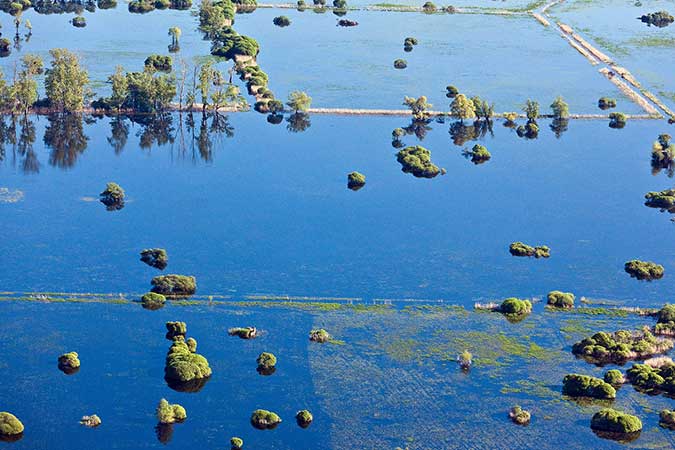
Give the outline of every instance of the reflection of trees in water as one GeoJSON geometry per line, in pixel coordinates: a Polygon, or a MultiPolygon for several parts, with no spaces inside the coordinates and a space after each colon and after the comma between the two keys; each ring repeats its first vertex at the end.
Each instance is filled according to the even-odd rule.
{"type": "Polygon", "coordinates": [[[415,120],[413,119],[409,125],[403,129],[407,135],[414,135],[421,141],[425,138],[427,133],[433,129],[429,125],[429,120],[415,120]]]}
{"type": "Polygon", "coordinates": [[[18,144],[17,148],[19,153],[23,158],[22,167],[22,171],[26,174],[39,173],[40,168],[40,164],[36,154],[33,148],[33,145],[36,140],[36,130],[34,124],[27,116],[23,116],[20,120],[21,131],[19,135],[18,144]]]}
{"type": "Polygon", "coordinates": [[[230,123],[227,116],[217,112],[202,112],[200,117],[198,131],[194,114],[190,111],[183,121],[181,113],[179,120],[178,140],[181,154],[184,155],[190,153],[193,161],[197,161],[197,153],[203,161],[209,162],[213,160],[214,139],[218,142],[222,136],[229,138],[234,136],[234,129],[230,123]]]}
{"type": "Polygon", "coordinates": [[[138,123],[142,126],[141,130],[136,134],[139,136],[139,145],[142,149],[146,149],[150,148],[154,145],[161,146],[169,143],[173,144],[175,139],[175,129],[173,125],[173,118],[171,114],[161,114],[130,116],[132,122],[138,123]]]}
{"type": "Polygon", "coordinates": [[[111,131],[111,135],[107,139],[108,143],[112,146],[116,154],[121,153],[125,146],[128,139],[129,133],[129,126],[123,116],[116,116],[110,121],[111,131]]]}
{"type": "Polygon", "coordinates": [[[475,124],[476,123],[468,125],[461,121],[457,121],[452,123],[449,129],[449,133],[451,137],[454,144],[458,146],[462,146],[466,144],[466,142],[477,139],[479,136],[479,130],[476,129],[475,124]]]}
{"type": "Polygon", "coordinates": [[[50,165],[62,168],[70,168],[74,166],[78,157],[87,147],[87,142],[89,138],[84,134],[83,127],[83,116],[76,114],[55,114],[48,116],[48,122],[43,139],[45,145],[51,149],[49,160],[50,165]]]}
{"type": "Polygon", "coordinates": [[[301,112],[297,112],[289,115],[287,119],[287,130],[291,132],[303,132],[311,126],[310,116],[306,113],[301,112]]]}
{"type": "Polygon", "coordinates": [[[555,118],[550,125],[550,129],[555,133],[556,138],[560,138],[565,131],[567,131],[569,123],[569,119],[565,118],[555,118]]]}

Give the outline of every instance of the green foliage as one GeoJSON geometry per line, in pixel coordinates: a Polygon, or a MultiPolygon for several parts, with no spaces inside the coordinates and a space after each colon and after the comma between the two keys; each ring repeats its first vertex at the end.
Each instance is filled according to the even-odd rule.
{"type": "Polygon", "coordinates": [[[166,298],[164,295],[152,292],[148,292],[141,297],[141,302],[144,308],[149,309],[158,309],[162,307],[166,302],[166,298]]]}
{"type": "Polygon", "coordinates": [[[659,340],[652,335],[649,331],[636,331],[620,330],[613,333],[600,332],[596,333],[589,338],[585,338],[576,343],[572,347],[572,353],[595,363],[624,362],[630,359],[645,358],[668,350],[673,347],[673,342],[666,340],[659,340]]]}
{"type": "Polygon", "coordinates": [[[649,13],[641,16],[640,19],[643,23],[647,23],[649,25],[653,25],[657,27],[664,27],[670,25],[675,19],[671,14],[666,11],[657,11],[659,12],[649,13]]]}
{"type": "Polygon", "coordinates": [[[479,144],[475,144],[471,150],[464,152],[464,156],[471,159],[474,164],[481,164],[491,159],[491,155],[487,148],[479,144]]]}
{"type": "Polygon", "coordinates": [[[357,190],[365,186],[366,182],[366,176],[358,172],[355,171],[348,174],[348,182],[347,187],[352,190],[357,190]]]}
{"type": "Polygon", "coordinates": [[[537,139],[539,131],[539,127],[536,122],[532,120],[528,120],[528,121],[524,126],[520,125],[516,130],[518,137],[524,137],[528,139],[537,139]]]}
{"type": "Polygon", "coordinates": [[[626,125],[627,117],[625,114],[618,112],[613,112],[609,114],[609,120],[610,118],[609,127],[611,128],[620,129],[624,127],[626,125]]]}
{"type": "Polygon", "coordinates": [[[155,10],[155,3],[150,0],[131,0],[128,5],[129,12],[134,13],[140,13],[142,14],[155,10]]]}
{"type": "Polygon", "coordinates": [[[486,101],[475,95],[471,100],[474,106],[475,114],[478,119],[483,118],[486,120],[490,120],[494,113],[494,105],[490,104],[486,101]]]}
{"type": "Polygon", "coordinates": [[[53,49],[49,51],[52,58],[51,67],[46,70],[45,85],[45,89],[49,103],[59,111],[63,111],[72,112],[81,111],[84,105],[85,97],[89,95],[88,87],[89,79],[87,71],[79,67],[79,60],[75,54],[65,49],[53,49]]]}
{"type": "Polygon", "coordinates": [[[474,103],[463,94],[457,94],[454,99],[450,105],[450,110],[452,115],[457,118],[461,120],[475,118],[476,116],[475,111],[475,107],[474,103]]]}
{"type": "Polygon", "coordinates": [[[163,55],[153,54],[146,58],[144,63],[145,69],[151,72],[159,71],[168,73],[172,71],[172,57],[163,55]]]}
{"type": "Polygon", "coordinates": [[[545,246],[538,246],[534,247],[530,246],[518,241],[510,244],[509,251],[513,256],[524,257],[531,257],[533,256],[538,259],[541,258],[550,258],[550,251],[549,247],[545,246]]]}
{"type": "Polygon", "coordinates": [[[458,89],[454,86],[452,85],[448,85],[446,88],[446,97],[449,98],[453,98],[459,94],[459,93],[458,89]]]}
{"type": "Polygon", "coordinates": [[[306,112],[310,107],[312,99],[307,93],[300,91],[294,91],[289,94],[286,104],[290,109],[296,112],[306,112]]]}
{"type": "Polygon", "coordinates": [[[187,332],[187,326],[185,322],[177,321],[171,321],[166,323],[165,325],[167,329],[167,336],[172,339],[177,336],[185,336],[187,332]]]}
{"type": "Polygon", "coordinates": [[[118,184],[113,182],[109,182],[106,186],[106,189],[100,193],[100,201],[109,208],[117,209],[121,209],[124,205],[125,192],[118,184]]]}
{"type": "Polygon", "coordinates": [[[12,414],[8,412],[0,412],[0,436],[11,436],[20,435],[24,430],[24,426],[18,418],[12,414]]]}
{"type": "Polygon", "coordinates": [[[655,208],[659,208],[671,211],[675,206],[675,189],[668,189],[658,192],[652,191],[645,194],[645,205],[649,207],[655,208]]]}
{"type": "Polygon", "coordinates": [[[296,420],[299,426],[303,428],[307,428],[311,423],[313,420],[313,416],[309,410],[301,410],[296,413],[296,420]]]}
{"type": "Polygon", "coordinates": [[[662,278],[664,273],[664,266],[648,261],[632,260],[625,263],[624,269],[630,276],[639,280],[645,280],[649,281],[662,278]]]}
{"type": "Polygon", "coordinates": [[[555,119],[565,119],[569,117],[569,107],[568,105],[561,96],[557,96],[554,100],[550,106],[552,110],[554,120],[555,119]]]}
{"type": "Polygon", "coordinates": [[[460,366],[464,369],[468,369],[472,364],[473,356],[468,350],[464,350],[458,357],[457,360],[460,366]]]}
{"type": "Polygon", "coordinates": [[[598,107],[602,110],[604,110],[616,107],[617,104],[616,99],[605,97],[601,97],[598,101],[598,107]]]}
{"type": "Polygon", "coordinates": [[[290,25],[291,24],[291,20],[286,16],[278,16],[273,19],[273,24],[279,27],[286,27],[290,25]]]}
{"type": "Polygon", "coordinates": [[[538,102],[528,99],[523,109],[525,113],[528,120],[532,121],[536,120],[539,116],[539,106],[538,102]]]}
{"type": "Polygon", "coordinates": [[[525,315],[531,313],[532,309],[532,303],[528,300],[524,300],[512,297],[504,300],[501,304],[499,308],[499,312],[510,315],[525,315]]]}
{"type": "Polygon", "coordinates": [[[604,381],[609,384],[613,386],[619,386],[621,385],[626,381],[621,371],[616,369],[610,369],[605,373],[604,377],[604,381]]]}
{"type": "Polygon", "coordinates": [[[671,144],[671,136],[668,134],[661,134],[652,146],[651,160],[652,172],[653,174],[657,174],[661,169],[666,169],[669,177],[672,177],[675,173],[675,144],[671,144]]]}
{"type": "MultiPolygon", "coordinates": [[[[130,72],[126,74],[126,84],[128,93],[125,97],[122,107],[127,108],[139,113],[154,112],[160,112],[166,109],[176,94],[175,76],[165,74],[151,73],[147,71],[141,72],[130,72]]],[[[120,81],[120,88],[125,87],[120,81]]]]}
{"type": "Polygon", "coordinates": [[[166,399],[162,398],[159,403],[156,412],[157,417],[160,424],[171,424],[184,421],[187,417],[185,408],[178,404],[169,404],[166,399]]]}
{"type": "Polygon", "coordinates": [[[231,336],[237,336],[243,339],[251,339],[256,337],[257,331],[255,327],[236,327],[228,329],[228,334],[231,336]]]}
{"type": "Polygon", "coordinates": [[[75,27],[86,27],[86,21],[85,17],[81,16],[77,16],[72,19],[72,25],[75,27]]]}
{"type": "Polygon", "coordinates": [[[167,296],[184,296],[193,295],[196,290],[196,280],[194,276],[188,276],[173,274],[154,277],[151,281],[152,287],[152,291],[167,296]]]}
{"type": "Polygon", "coordinates": [[[254,57],[258,55],[259,51],[259,45],[256,40],[247,36],[240,35],[230,27],[225,27],[213,34],[212,40],[211,55],[223,57],[230,59],[234,59],[236,55],[254,57]]]}
{"type": "Polygon", "coordinates": [[[397,160],[402,166],[402,171],[406,173],[410,173],[414,176],[420,178],[432,178],[436,176],[440,173],[440,169],[431,162],[431,152],[426,148],[419,146],[410,146],[400,150],[397,154],[397,160]]]}
{"type": "Polygon", "coordinates": [[[199,354],[191,352],[187,344],[180,340],[175,340],[170,348],[166,358],[165,371],[165,379],[170,382],[179,383],[186,383],[191,381],[210,377],[212,371],[206,358],[199,354]]]}
{"type": "Polygon", "coordinates": [[[562,394],[573,397],[587,397],[601,399],[614,399],[616,396],[616,390],[612,386],[601,379],[585,375],[575,374],[568,374],[563,379],[562,394]]]}
{"type": "Polygon", "coordinates": [[[675,304],[665,304],[659,311],[657,314],[657,323],[675,323],[675,304]]]}
{"type": "Polygon", "coordinates": [[[251,423],[255,428],[262,429],[272,429],[276,427],[282,421],[280,417],[276,414],[270,411],[260,409],[256,409],[252,414],[250,419],[251,423]]]}
{"type": "Polygon", "coordinates": [[[405,69],[407,66],[407,61],[404,59],[396,59],[393,64],[395,69],[405,69]]]}
{"type": "Polygon", "coordinates": [[[515,405],[510,409],[509,414],[509,418],[515,423],[519,425],[526,425],[530,422],[531,418],[530,412],[523,409],[520,405],[515,405]]]}
{"type": "Polygon", "coordinates": [[[659,425],[665,428],[671,429],[675,429],[675,411],[673,410],[663,409],[665,410],[660,411],[659,416],[659,425]]]}
{"type": "Polygon", "coordinates": [[[574,304],[575,297],[573,293],[557,291],[548,292],[547,299],[547,304],[554,307],[559,308],[573,308],[574,304]]]}
{"type": "Polygon", "coordinates": [[[432,13],[437,11],[437,7],[436,6],[433,2],[429,1],[428,1],[424,3],[422,7],[422,10],[427,13],[432,13]]]}
{"type": "Polygon", "coordinates": [[[199,29],[204,32],[207,36],[211,36],[220,30],[231,25],[235,16],[235,8],[231,0],[222,0],[214,2],[211,0],[204,0],[200,3],[199,12],[199,29]]]}
{"type": "Polygon", "coordinates": [[[126,102],[129,95],[129,85],[127,77],[121,66],[117,66],[115,73],[108,78],[108,82],[112,84],[112,95],[107,99],[110,106],[119,110],[126,102]]]}
{"type": "Polygon", "coordinates": [[[428,102],[426,96],[421,96],[417,99],[410,97],[406,96],[404,99],[403,105],[408,107],[411,111],[414,120],[418,120],[419,121],[428,119],[430,114],[427,110],[434,106],[428,102]]]}
{"type": "Polygon", "coordinates": [[[315,329],[310,331],[309,336],[309,340],[315,342],[323,343],[328,342],[331,338],[330,334],[324,329],[315,329]]]}
{"type": "Polygon", "coordinates": [[[58,366],[60,370],[67,371],[79,368],[81,364],[79,358],[78,352],[69,352],[63,354],[58,357],[58,366]]]}
{"type": "Polygon", "coordinates": [[[274,354],[268,352],[264,352],[260,354],[256,360],[259,368],[268,369],[276,366],[277,360],[274,354]]]}
{"type": "Polygon", "coordinates": [[[150,266],[162,270],[167,267],[168,261],[168,256],[166,250],[161,248],[151,248],[149,249],[145,249],[140,252],[140,260],[150,266]]]}
{"type": "Polygon", "coordinates": [[[241,450],[243,447],[244,443],[243,439],[242,439],[238,437],[232,437],[230,440],[231,450],[241,450]]]}
{"type": "Polygon", "coordinates": [[[632,433],[642,431],[642,423],[638,417],[628,414],[609,408],[604,408],[593,415],[591,422],[591,428],[600,431],[620,433],[632,433]]]}

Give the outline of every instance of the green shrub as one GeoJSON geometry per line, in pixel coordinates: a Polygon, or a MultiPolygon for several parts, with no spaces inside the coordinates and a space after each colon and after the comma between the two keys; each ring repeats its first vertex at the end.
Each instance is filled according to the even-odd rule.
{"type": "Polygon", "coordinates": [[[297,412],[295,417],[296,417],[297,424],[302,428],[306,428],[310,425],[313,420],[313,416],[310,411],[306,410],[302,410],[297,412]]]}
{"type": "Polygon", "coordinates": [[[257,409],[252,413],[250,421],[253,426],[258,429],[271,429],[276,428],[277,425],[282,422],[281,418],[276,414],[267,410],[257,409]]]}
{"type": "Polygon", "coordinates": [[[290,25],[291,24],[291,20],[286,16],[278,16],[273,19],[273,24],[279,27],[286,27],[290,25]]]}
{"type": "Polygon", "coordinates": [[[69,352],[63,354],[58,357],[58,368],[67,374],[71,374],[76,372],[80,367],[81,363],[77,352],[69,352]]]}
{"type": "Polygon", "coordinates": [[[242,450],[243,448],[243,443],[244,445],[243,439],[242,439],[238,437],[232,437],[230,440],[231,450],[242,450]]]}
{"type": "Polygon", "coordinates": [[[402,59],[396,59],[393,64],[396,69],[404,69],[407,67],[407,63],[406,60],[402,59]]]}
{"type": "Polygon", "coordinates": [[[510,409],[509,414],[509,418],[515,423],[519,425],[526,425],[530,422],[531,418],[530,412],[523,409],[520,405],[515,405],[510,409]]]}
{"type": "Polygon", "coordinates": [[[621,385],[626,381],[621,371],[616,369],[610,369],[605,373],[604,377],[604,381],[609,384],[613,386],[619,386],[621,385]]]}
{"type": "Polygon", "coordinates": [[[471,150],[464,152],[465,157],[470,158],[473,163],[477,165],[485,162],[491,159],[491,155],[487,148],[479,144],[475,144],[471,150]]]}
{"type": "Polygon", "coordinates": [[[550,258],[550,251],[549,247],[545,246],[538,246],[534,247],[530,246],[518,241],[510,244],[509,251],[513,256],[524,257],[531,257],[533,256],[538,259],[541,258],[550,258]]]}
{"type": "Polygon", "coordinates": [[[355,191],[361,189],[366,183],[366,176],[358,172],[355,171],[348,174],[348,185],[347,183],[348,188],[355,191]]]}
{"type": "Polygon", "coordinates": [[[152,292],[160,293],[166,296],[186,296],[193,295],[196,291],[196,280],[194,276],[188,276],[173,274],[156,276],[151,280],[152,288],[152,292]]]}
{"type": "Polygon", "coordinates": [[[259,45],[256,40],[247,36],[240,35],[230,27],[224,27],[223,29],[215,33],[212,39],[211,55],[223,57],[230,59],[234,59],[236,55],[254,57],[258,55],[259,51],[259,45]]]}
{"type": "Polygon", "coordinates": [[[159,309],[165,305],[166,299],[164,295],[152,292],[148,292],[141,297],[142,306],[146,309],[154,310],[159,309]]]}
{"type": "Polygon", "coordinates": [[[309,336],[309,340],[315,342],[323,343],[328,342],[331,338],[330,334],[325,330],[323,329],[315,329],[310,331],[309,336]]]}
{"type": "Polygon", "coordinates": [[[266,352],[260,354],[256,360],[259,368],[265,369],[269,369],[276,366],[277,360],[274,354],[266,352]]]}
{"type": "Polygon", "coordinates": [[[0,412],[0,436],[6,436],[8,437],[21,435],[24,430],[24,426],[18,418],[12,414],[8,412],[0,412]]]}
{"type": "Polygon", "coordinates": [[[121,209],[124,205],[125,192],[118,184],[113,182],[109,182],[106,186],[106,189],[100,193],[100,200],[109,210],[116,209],[121,209]]]}
{"type": "Polygon", "coordinates": [[[609,120],[610,118],[609,127],[611,128],[620,129],[624,127],[626,125],[627,117],[625,114],[618,112],[614,112],[609,114],[609,120]]]}
{"type": "Polygon", "coordinates": [[[82,16],[77,16],[72,19],[72,25],[75,27],[86,27],[86,19],[82,16]]]}
{"type": "Polygon", "coordinates": [[[422,7],[422,10],[427,13],[432,13],[437,11],[437,7],[436,6],[433,2],[429,1],[428,1],[424,3],[422,7]]]}
{"type": "Polygon", "coordinates": [[[642,431],[642,423],[638,417],[631,415],[609,408],[604,408],[593,415],[591,422],[591,428],[595,430],[618,433],[632,433],[642,431]]]}
{"type": "Polygon", "coordinates": [[[645,280],[649,281],[662,278],[664,273],[664,267],[653,262],[637,260],[632,260],[625,263],[624,269],[630,276],[639,280],[645,280]]]}
{"type": "Polygon", "coordinates": [[[185,322],[177,321],[166,322],[167,333],[170,339],[176,336],[185,336],[187,332],[187,326],[185,322]]]}
{"type": "Polygon", "coordinates": [[[184,421],[187,417],[186,410],[181,405],[177,404],[169,404],[166,399],[162,398],[159,403],[156,412],[157,417],[160,424],[170,424],[184,421]]]}
{"type": "Polygon", "coordinates": [[[666,409],[663,409],[659,414],[659,425],[665,428],[671,429],[675,429],[675,411],[666,409]]]}
{"type": "Polygon", "coordinates": [[[145,249],[140,252],[140,260],[149,266],[157,268],[161,270],[165,269],[168,263],[168,258],[166,250],[161,248],[152,248],[148,249],[145,249]]]}
{"type": "Polygon", "coordinates": [[[566,293],[556,290],[548,293],[547,298],[547,304],[554,307],[559,308],[572,308],[574,305],[575,296],[571,293],[566,293]]]}
{"type": "Polygon", "coordinates": [[[523,300],[516,298],[508,298],[502,302],[499,308],[499,311],[504,314],[521,315],[527,314],[531,313],[532,307],[532,303],[528,300],[523,300]]]}
{"type": "Polygon", "coordinates": [[[605,110],[616,107],[617,104],[615,99],[606,97],[603,97],[598,100],[598,107],[603,110],[605,110]]]}
{"type": "Polygon", "coordinates": [[[192,353],[186,343],[177,339],[172,344],[166,357],[165,372],[165,379],[170,383],[187,383],[194,380],[203,379],[210,377],[212,372],[207,359],[203,356],[196,353],[192,353]]]}
{"type": "Polygon", "coordinates": [[[431,152],[425,148],[420,146],[410,146],[400,150],[397,154],[397,161],[401,164],[403,172],[410,173],[414,176],[420,178],[434,178],[440,173],[440,169],[431,162],[431,152]]]}
{"type": "Polygon", "coordinates": [[[620,330],[613,333],[599,332],[574,344],[572,348],[572,353],[596,363],[622,362],[631,359],[645,358],[668,350],[673,347],[673,341],[655,338],[648,330],[631,332],[627,330],[620,330]]]}
{"type": "Polygon", "coordinates": [[[158,71],[167,73],[172,71],[172,57],[163,55],[153,54],[146,58],[145,63],[144,61],[145,68],[151,71],[158,71]]]}
{"type": "Polygon", "coordinates": [[[614,399],[616,396],[616,391],[613,386],[601,379],[585,375],[575,374],[568,374],[563,379],[562,394],[572,397],[585,397],[601,399],[614,399]]]}

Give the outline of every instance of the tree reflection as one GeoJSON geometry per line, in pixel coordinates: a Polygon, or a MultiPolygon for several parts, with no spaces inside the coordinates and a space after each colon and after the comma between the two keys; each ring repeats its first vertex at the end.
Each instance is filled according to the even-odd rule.
{"type": "Polygon", "coordinates": [[[22,167],[22,171],[27,174],[39,173],[40,168],[40,164],[36,154],[33,148],[33,145],[36,140],[36,130],[33,123],[28,116],[22,116],[20,120],[21,129],[17,146],[19,153],[23,158],[22,167]]]}
{"type": "Polygon", "coordinates": [[[460,121],[456,121],[450,126],[449,133],[454,144],[458,146],[464,146],[468,142],[472,140],[476,140],[479,135],[479,130],[476,129],[475,124],[467,125],[460,121]]]}
{"type": "Polygon", "coordinates": [[[75,114],[54,114],[47,117],[48,122],[43,139],[45,145],[51,149],[49,160],[50,165],[66,169],[73,167],[75,164],[79,155],[87,148],[87,142],[89,138],[84,134],[83,127],[83,119],[81,115],[75,114]]]}
{"type": "Polygon", "coordinates": [[[116,116],[110,121],[111,129],[111,136],[107,137],[108,143],[113,147],[115,154],[121,153],[125,146],[127,142],[129,134],[129,126],[126,121],[126,118],[122,116],[116,116]]]}
{"type": "Polygon", "coordinates": [[[142,129],[136,134],[140,137],[139,146],[143,149],[149,149],[154,145],[161,146],[170,143],[174,143],[175,137],[175,129],[173,126],[173,118],[171,114],[163,113],[165,114],[140,115],[136,116],[130,116],[131,121],[142,125],[142,129]]]}
{"type": "Polygon", "coordinates": [[[427,133],[433,129],[429,125],[429,120],[417,120],[413,119],[409,125],[403,129],[407,135],[414,135],[421,141],[425,138],[427,133]]]}
{"type": "Polygon", "coordinates": [[[555,118],[550,125],[550,129],[553,131],[556,138],[560,138],[565,131],[567,131],[569,123],[569,118],[555,118]]]}
{"type": "Polygon", "coordinates": [[[294,133],[303,132],[312,125],[308,114],[303,112],[297,112],[289,115],[287,119],[287,130],[294,133]]]}

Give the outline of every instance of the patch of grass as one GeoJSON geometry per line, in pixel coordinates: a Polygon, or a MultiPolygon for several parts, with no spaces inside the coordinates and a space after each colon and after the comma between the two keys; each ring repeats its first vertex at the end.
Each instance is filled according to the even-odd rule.
{"type": "Polygon", "coordinates": [[[628,41],[629,45],[637,47],[675,47],[675,37],[665,36],[652,36],[648,37],[634,38],[628,41]]]}

